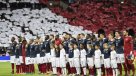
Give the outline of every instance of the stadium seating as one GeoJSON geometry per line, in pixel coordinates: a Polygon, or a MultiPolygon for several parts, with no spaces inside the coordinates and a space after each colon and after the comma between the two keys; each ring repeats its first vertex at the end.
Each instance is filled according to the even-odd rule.
{"type": "Polygon", "coordinates": [[[136,7],[130,4],[116,4],[116,0],[113,5],[113,6],[108,7],[104,6],[104,4],[102,2],[100,3],[93,2],[89,3],[89,2],[81,4],[75,3],[70,5],[68,9],[71,9],[69,10],[63,10],[57,7],[53,8],[52,11],[63,16],[64,18],[68,18],[69,23],[76,26],[82,26],[86,29],[93,30],[91,31],[96,31],[100,29],[101,28],[102,28],[107,32],[109,32],[115,30],[122,30],[128,28],[133,28],[136,33],[136,28],[134,28],[136,25],[136,7]]]}
{"type": "Polygon", "coordinates": [[[72,34],[75,35],[81,33],[91,33],[91,31],[83,30],[83,28],[81,27],[73,26],[69,24],[68,23],[67,18],[62,18],[64,17],[51,12],[48,8],[38,9],[23,8],[23,9],[9,10],[1,10],[0,13],[1,16],[0,21],[0,45],[3,46],[7,47],[10,40],[9,39],[13,36],[15,36],[17,40],[17,36],[23,36],[27,38],[25,39],[36,38],[34,37],[39,36],[43,37],[46,34],[58,34],[62,35],[64,31],[72,34]]]}

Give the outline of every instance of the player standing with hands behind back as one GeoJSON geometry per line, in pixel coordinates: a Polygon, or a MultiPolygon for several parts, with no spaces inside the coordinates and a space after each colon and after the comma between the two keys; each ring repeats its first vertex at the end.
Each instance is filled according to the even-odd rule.
{"type": "Polygon", "coordinates": [[[103,49],[104,59],[104,66],[106,70],[106,75],[109,76],[110,76],[111,71],[110,66],[110,50],[108,44],[109,43],[105,43],[103,44],[104,50],[103,49]]]}
{"type": "Polygon", "coordinates": [[[133,62],[133,59],[131,64],[130,61],[131,63],[131,61],[126,58],[129,56],[132,52],[133,54],[133,40],[132,36],[129,35],[129,31],[128,30],[124,30],[126,31],[123,31],[124,37],[124,48],[125,62],[126,67],[127,65],[128,75],[130,75],[130,71],[132,68],[133,75],[132,76],[136,75],[135,74],[135,68],[133,62]]]}
{"type": "Polygon", "coordinates": [[[66,75],[66,54],[65,49],[64,49],[62,44],[59,45],[60,51],[60,66],[62,69],[62,74],[65,75],[66,75]]]}
{"type": "Polygon", "coordinates": [[[12,69],[12,74],[14,74],[14,68],[15,64],[14,66],[15,60],[15,51],[17,43],[15,40],[15,37],[13,37],[12,36],[11,41],[12,42],[9,49],[11,53],[10,60],[11,65],[12,69]]]}
{"type": "Polygon", "coordinates": [[[94,60],[96,70],[97,72],[97,76],[101,76],[101,54],[102,56],[99,45],[97,43],[95,46],[94,58],[95,62],[94,60]]]}
{"type": "Polygon", "coordinates": [[[77,75],[80,75],[80,58],[79,60],[80,55],[80,51],[79,51],[77,43],[74,43],[74,66],[76,69],[77,75]]]}
{"type": "Polygon", "coordinates": [[[120,72],[120,76],[122,76],[122,64],[123,64],[125,72],[125,75],[127,75],[127,68],[125,64],[124,49],[123,51],[124,42],[123,44],[124,41],[120,34],[120,32],[116,31],[115,34],[115,47],[117,48],[115,48],[117,55],[118,58],[117,59],[118,65],[117,63],[118,67],[118,68],[120,72]]]}
{"type": "Polygon", "coordinates": [[[87,62],[86,57],[86,51],[84,45],[85,44],[80,44],[80,60],[81,66],[83,70],[83,74],[85,74],[82,76],[86,76],[86,60],[87,62]]]}
{"type": "Polygon", "coordinates": [[[113,43],[110,48],[111,50],[110,54],[111,66],[113,72],[113,76],[118,76],[118,70],[117,67],[118,69],[117,64],[117,54],[115,50],[115,45],[113,43]]]}
{"type": "Polygon", "coordinates": [[[94,76],[94,49],[92,44],[87,44],[87,62],[89,69],[89,75],[94,76]]]}

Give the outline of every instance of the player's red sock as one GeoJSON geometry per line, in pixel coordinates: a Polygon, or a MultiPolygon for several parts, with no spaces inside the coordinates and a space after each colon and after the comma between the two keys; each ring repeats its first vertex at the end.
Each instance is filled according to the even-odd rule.
{"type": "Polygon", "coordinates": [[[27,73],[27,67],[24,63],[24,73],[27,73]]]}
{"type": "Polygon", "coordinates": [[[52,71],[51,63],[49,63],[49,71],[52,71]]]}
{"type": "Polygon", "coordinates": [[[75,74],[77,72],[75,67],[73,67],[74,71],[75,74]]]}
{"type": "Polygon", "coordinates": [[[12,70],[12,74],[14,74],[14,63],[11,63],[12,70]]]}
{"type": "Polygon", "coordinates": [[[117,65],[118,65],[118,68],[121,76],[122,76],[122,66],[119,62],[117,65]]]}
{"type": "Polygon", "coordinates": [[[32,73],[30,71],[30,63],[28,66],[28,73],[32,73]]]}
{"type": "Polygon", "coordinates": [[[25,65],[25,73],[27,73],[27,65],[25,65]]]}
{"type": "Polygon", "coordinates": [[[26,65],[26,73],[29,73],[29,65],[26,65]]]}
{"type": "Polygon", "coordinates": [[[43,64],[41,64],[41,67],[42,73],[45,73],[45,65],[43,64]]]}
{"type": "Polygon", "coordinates": [[[24,68],[23,70],[24,66],[23,63],[22,65],[21,63],[21,72],[24,73],[24,68]]]}
{"type": "Polygon", "coordinates": [[[124,68],[125,72],[125,75],[127,75],[127,69],[128,71],[127,64],[123,63],[124,68]]]}
{"type": "Polygon", "coordinates": [[[135,68],[134,64],[131,64],[132,68],[133,75],[132,76],[136,75],[135,74],[135,68]]]}
{"type": "Polygon", "coordinates": [[[71,67],[69,73],[70,74],[74,74],[75,72],[76,74],[75,69],[74,67],[71,67]]]}
{"type": "Polygon", "coordinates": [[[48,72],[47,71],[47,67],[46,63],[43,64],[44,68],[44,73],[48,72]]]}
{"type": "Polygon", "coordinates": [[[31,67],[31,64],[29,64],[29,72],[32,73],[31,69],[32,71],[31,67]]]}
{"type": "Polygon", "coordinates": [[[21,69],[21,65],[19,65],[19,73],[22,73],[21,69]]]}
{"type": "Polygon", "coordinates": [[[35,73],[34,72],[33,64],[30,65],[31,69],[31,73],[35,73]]]}
{"type": "Polygon", "coordinates": [[[94,75],[94,68],[90,68],[89,71],[89,75],[94,75]]]}
{"type": "Polygon", "coordinates": [[[72,67],[72,74],[76,74],[77,72],[75,67],[72,67]]]}
{"type": "Polygon", "coordinates": [[[81,75],[83,75],[83,68],[81,66],[81,75]]]}
{"type": "Polygon", "coordinates": [[[27,73],[28,69],[27,70],[28,66],[26,64],[25,67],[25,73],[27,73]]]}
{"type": "Polygon", "coordinates": [[[32,66],[33,71],[32,69],[33,73],[35,73],[35,68],[33,63],[32,66]]]}
{"type": "Polygon", "coordinates": [[[30,70],[30,63],[28,66],[28,72],[31,73],[30,70]]]}
{"type": "Polygon", "coordinates": [[[16,65],[16,72],[18,75],[19,71],[19,65],[16,65]]]}
{"type": "Polygon", "coordinates": [[[49,70],[49,65],[50,64],[46,63],[46,67],[47,73],[49,70]]]}
{"type": "Polygon", "coordinates": [[[31,64],[29,66],[29,72],[32,73],[31,64]]]}
{"type": "Polygon", "coordinates": [[[22,68],[22,63],[20,66],[20,73],[23,73],[22,68]]]}
{"type": "Polygon", "coordinates": [[[109,68],[110,72],[110,76],[112,76],[113,75],[112,68],[109,68]]]}
{"type": "Polygon", "coordinates": [[[72,74],[72,67],[70,67],[69,70],[69,74],[72,74]]]}
{"type": "Polygon", "coordinates": [[[106,76],[110,76],[110,68],[106,68],[106,76]]]}
{"type": "Polygon", "coordinates": [[[45,66],[45,71],[47,74],[47,64],[43,65],[45,66]]]}
{"type": "Polygon", "coordinates": [[[41,64],[38,64],[38,69],[41,74],[42,72],[42,68],[41,70],[42,66],[41,64]]]}
{"type": "Polygon", "coordinates": [[[24,73],[27,73],[27,67],[24,63],[24,73]]]}
{"type": "Polygon", "coordinates": [[[70,74],[70,66],[68,62],[66,65],[66,69],[68,70],[68,74],[70,74]]]}
{"type": "Polygon", "coordinates": [[[50,70],[50,63],[48,63],[48,73],[50,70]]]}
{"type": "Polygon", "coordinates": [[[41,69],[41,73],[44,73],[44,66],[45,65],[41,64],[41,68],[39,69],[41,69]]]}
{"type": "Polygon", "coordinates": [[[46,67],[44,67],[45,69],[45,73],[47,73],[47,64],[43,65],[46,67]]]}
{"type": "Polygon", "coordinates": [[[101,68],[103,73],[103,76],[105,76],[105,70],[104,63],[101,68]]]}
{"type": "Polygon", "coordinates": [[[61,68],[59,67],[57,67],[57,72],[61,74],[61,68]]]}
{"type": "Polygon", "coordinates": [[[39,68],[41,72],[42,74],[43,72],[43,68],[42,70],[43,65],[41,64],[40,63],[40,68],[39,68]]]}

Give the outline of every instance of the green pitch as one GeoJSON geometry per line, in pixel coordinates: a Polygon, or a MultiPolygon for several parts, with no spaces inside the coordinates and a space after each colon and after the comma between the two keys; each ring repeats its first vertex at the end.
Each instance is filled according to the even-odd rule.
{"type": "MultiPolygon", "coordinates": [[[[53,76],[50,74],[46,75],[48,74],[38,74],[38,69],[36,64],[35,67],[36,73],[34,74],[16,74],[12,75],[11,72],[11,64],[8,62],[0,62],[0,76],[53,76]]],[[[136,68],[136,65],[135,66],[136,68]]],[[[124,73],[124,72],[123,71],[123,73],[124,73]]]]}
{"type": "Polygon", "coordinates": [[[46,75],[47,74],[43,75],[45,74],[38,74],[38,69],[36,64],[35,66],[36,70],[35,68],[36,72],[35,74],[16,74],[12,75],[11,72],[11,66],[9,62],[0,62],[0,76],[52,76],[50,74],[46,75]]]}

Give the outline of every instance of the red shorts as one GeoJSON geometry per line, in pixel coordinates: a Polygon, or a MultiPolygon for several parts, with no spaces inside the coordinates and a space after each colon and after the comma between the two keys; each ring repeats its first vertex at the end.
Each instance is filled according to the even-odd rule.
{"type": "Polygon", "coordinates": [[[133,64],[133,60],[129,60],[128,58],[128,64],[133,64]]]}

